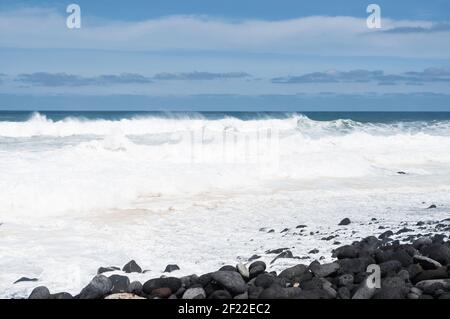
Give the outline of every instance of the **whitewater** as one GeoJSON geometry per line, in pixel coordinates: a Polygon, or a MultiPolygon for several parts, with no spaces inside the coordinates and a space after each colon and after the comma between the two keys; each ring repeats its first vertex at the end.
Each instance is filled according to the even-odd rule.
{"type": "MultiPolygon", "coordinates": [[[[270,262],[265,250],[288,246],[295,255],[304,256],[316,247],[326,259],[331,257],[329,243],[322,241],[323,234],[332,230],[343,217],[350,217],[353,227],[341,232],[340,242],[345,243],[381,231],[368,222],[373,218],[382,219],[385,225],[394,225],[405,221],[438,220],[450,217],[450,118],[374,121],[368,113],[366,121],[348,119],[316,120],[302,114],[258,115],[243,118],[232,114],[211,117],[204,114],[137,114],[132,116],[91,118],[72,114],[56,119],[36,112],[24,120],[0,118],[0,270],[0,297],[24,297],[37,283],[12,284],[21,277],[33,277],[53,291],[76,292],[91,280],[100,266],[121,266],[133,258],[149,272],[131,276],[138,280],[161,275],[167,264],[176,263],[182,269],[173,274],[177,276],[216,270],[220,265],[247,261],[253,253],[270,262]],[[313,236],[300,238],[281,230],[294,228],[300,224],[307,224],[313,236]],[[437,210],[425,210],[431,204],[437,204],[437,210]]],[[[279,260],[271,266],[275,271],[298,260],[279,260]]]]}

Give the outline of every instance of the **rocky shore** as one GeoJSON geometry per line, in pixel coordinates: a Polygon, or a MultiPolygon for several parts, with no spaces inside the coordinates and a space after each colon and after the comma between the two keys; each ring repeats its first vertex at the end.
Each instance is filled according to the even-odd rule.
{"type": "MultiPolygon", "coordinates": [[[[447,237],[450,230],[450,218],[429,225],[419,222],[414,230],[404,227],[395,232],[387,230],[376,237],[371,236],[333,250],[333,262],[321,263],[316,260],[309,264],[302,264],[299,257],[295,257],[288,248],[281,248],[266,252],[274,255],[274,261],[283,258],[299,258],[299,264],[285,269],[278,273],[268,270],[268,265],[256,255],[249,258],[247,263],[224,266],[214,272],[177,278],[169,276],[171,272],[179,269],[178,265],[168,265],[165,270],[166,276],[151,279],[145,282],[131,281],[126,274],[142,272],[142,268],[133,260],[121,268],[115,267],[99,267],[97,276],[75,296],[68,293],[51,293],[48,288],[41,286],[34,289],[28,299],[211,299],[450,299],[450,242],[447,237]],[[379,287],[370,283],[379,271],[379,287]],[[436,232],[421,234],[420,230],[430,229],[430,225],[436,232]],[[109,275],[113,271],[123,273],[109,275]],[[373,268],[375,264],[376,272],[372,274],[373,268]],[[397,236],[404,236],[400,241],[397,236]]],[[[346,218],[338,225],[345,226],[352,222],[346,218]]],[[[30,278],[21,278],[17,281],[34,281],[30,278]]]]}

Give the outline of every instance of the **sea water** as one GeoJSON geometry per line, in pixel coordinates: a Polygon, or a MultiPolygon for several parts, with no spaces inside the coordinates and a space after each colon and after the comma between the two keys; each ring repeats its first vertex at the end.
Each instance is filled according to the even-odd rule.
{"type": "MultiPolygon", "coordinates": [[[[148,272],[133,277],[141,281],[161,274],[167,264],[176,263],[182,269],[173,274],[178,276],[215,270],[224,264],[244,263],[255,253],[269,263],[273,257],[264,252],[269,249],[287,247],[296,255],[311,260],[322,256],[327,260],[331,257],[332,242],[322,240],[325,235],[335,232],[337,223],[346,216],[352,220],[352,226],[338,231],[336,240],[344,244],[381,231],[370,219],[377,218],[386,226],[397,226],[403,222],[415,223],[420,220],[441,220],[450,216],[450,113],[377,113],[373,112],[247,113],[82,112],[0,112],[0,297],[24,297],[36,285],[47,285],[52,292],[65,291],[76,293],[93,277],[100,266],[121,266],[133,258],[148,272]],[[39,282],[12,284],[22,276],[37,278],[39,282]],[[308,236],[301,236],[295,227],[300,224],[306,224],[308,236]],[[315,257],[307,253],[315,247],[321,252],[315,257]],[[425,209],[432,204],[438,204],[436,211],[425,209]]],[[[276,270],[300,262],[296,260],[278,260],[269,267],[276,270]]]]}

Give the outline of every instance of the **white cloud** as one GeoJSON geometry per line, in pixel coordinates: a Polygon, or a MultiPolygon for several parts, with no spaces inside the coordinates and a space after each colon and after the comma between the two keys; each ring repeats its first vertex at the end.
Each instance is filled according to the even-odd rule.
{"type": "Polygon", "coordinates": [[[398,21],[383,19],[384,30],[368,30],[365,18],[345,17],[331,17],[319,16],[277,21],[250,20],[238,21],[230,21],[201,16],[174,16],[137,22],[101,21],[83,15],[83,27],[79,30],[70,30],[66,28],[66,16],[53,10],[45,9],[27,9],[0,13],[0,47],[99,49],[113,50],[148,51],[175,50],[206,50],[287,53],[332,56],[386,56],[444,58],[450,58],[450,44],[448,31],[432,33],[410,33],[382,32],[389,29],[408,28],[430,28],[433,24],[427,21],[398,21]]]}

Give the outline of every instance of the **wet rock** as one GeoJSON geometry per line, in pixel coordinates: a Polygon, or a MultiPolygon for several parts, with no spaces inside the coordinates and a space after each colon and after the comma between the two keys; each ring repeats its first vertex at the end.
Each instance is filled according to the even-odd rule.
{"type": "Polygon", "coordinates": [[[218,271],[212,274],[212,279],[232,294],[235,295],[241,294],[247,291],[247,286],[245,282],[240,274],[236,272],[224,271],[218,271]]]}
{"type": "Polygon", "coordinates": [[[237,295],[232,299],[241,300],[245,300],[249,299],[249,296],[247,292],[244,293],[239,295],[237,295]]]}
{"type": "Polygon", "coordinates": [[[402,278],[398,277],[389,277],[382,280],[381,287],[376,293],[373,297],[373,299],[405,299],[409,291],[405,284],[405,282],[402,278]]]}
{"type": "MultiPolygon", "coordinates": [[[[174,295],[178,298],[176,299],[182,298],[183,295],[187,289],[183,287],[182,287],[177,290],[178,291],[173,294],[174,295]]],[[[198,287],[200,287],[199,285],[198,287]]],[[[194,286],[193,288],[195,288],[194,286]]]]}
{"type": "Polygon", "coordinates": [[[341,226],[345,226],[350,224],[351,222],[349,218],[345,218],[337,225],[341,226]]]}
{"type": "Polygon", "coordinates": [[[443,266],[438,262],[430,258],[422,256],[416,255],[413,258],[415,263],[419,264],[424,270],[431,270],[439,268],[443,266]]]}
{"type": "Polygon", "coordinates": [[[337,292],[337,297],[340,299],[344,299],[346,300],[351,299],[351,294],[350,290],[346,287],[340,287],[337,292]]]}
{"type": "Polygon", "coordinates": [[[286,250],[288,251],[285,251],[281,253],[271,261],[271,264],[273,264],[276,260],[284,258],[294,258],[294,257],[291,251],[290,250],[286,250]]]}
{"type": "Polygon", "coordinates": [[[374,262],[371,258],[363,257],[359,258],[355,258],[351,259],[350,258],[337,260],[337,262],[340,266],[339,272],[342,274],[352,274],[365,272],[368,265],[373,264],[374,262]]]}
{"type": "Polygon", "coordinates": [[[264,273],[257,276],[254,283],[256,287],[268,288],[276,283],[278,283],[281,281],[277,280],[278,278],[270,274],[268,274],[264,273]]]}
{"type": "Polygon", "coordinates": [[[127,292],[132,294],[139,295],[139,296],[142,295],[143,289],[143,285],[138,281],[133,281],[135,282],[131,282],[127,289],[127,292]]]}
{"type": "Polygon", "coordinates": [[[21,277],[21,278],[17,280],[12,284],[16,284],[22,282],[36,282],[39,280],[36,278],[31,278],[25,277],[21,277]]]}
{"type": "Polygon", "coordinates": [[[264,272],[266,269],[266,265],[264,262],[260,261],[254,261],[249,267],[249,272],[250,278],[253,278],[264,272]]]}
{"type": "Polygon", "coordinates": [[[308,269],[305,265],[300,264],[286,269],[281,272],[278,277],[286,279],[290,281],[294,280],[297,278],[301,277],[308,269]]]}
{"type": "Polygon", "coordinates": [[[335,257],[339,259],[356,258],[358,255],[358,248],[354,246],[346,245],[336,249],[333,254],[333,257],[335,257]]]}
{"type": "Polygon", "coordinates": [[[192,275],[180,277],[180,279],[182,283],[182,287],[189,288],[193,286],[193,285],[197,285],[201,286],[203,285],[199,284],[199,278],[196,274],[192,275]]]}
{"type": "Polygon", "coordinates": [[[129,284],[130,286],[130,281],[128,277],[119,275],[113,275],[109,277],[109,278],[112,284],[111,292],[112,294],[128,292],[129,284]]]}
{"type": "Polygon", "coordinates": [[[394,235],[394,234],[391,230],[387,230],[389,231],[386,231],[381,234],[380,234],[378,238],[381,239],[385,239],[390,237],[394,235]]]}
{"type": "Polygon", "coordinates": [[[132,260],[126,264],[122,269],[125,273],[142,273],[142,270],[140,266],[133,260],[132,260]]]}
{"type": "Polygon", "coordinates": [[[164,271],[164,273],[170,273],[177,270],[180,270],[179,266],[175,264],[170,264],[168,265],[167,265],[164,271]]]}
{"type": "Polygon", "coordinates": [[[166,287],[161,287],[163,288],[159,288],[153,289],[150,295],[151,298],[156,298],[165,299],[169,298],[172,294],[172,290],[171,289],[166,287]]]}
{"type": "Polygon", "coordinates": [[[417,288],[423,291],[427,290],[428,288],[429,290],[432,285],[440,284],[443,289],[449,290],[450,288],[450,279],[438,279],[434,280],[426,280],[418,282],[415,286],[417,288]]]}
{"type": "Polygon", "coordinates": [[[79,299],[99,299],[109,294],[113,286],[111,280],[103,275],[96,275],[92,280],[80,293],[78,296],[79,299]]]}
{"type": "Polygon", "coordinates": [[[229,265],[224,265],[226,266],[222,266],[219,270],[220,271],[232,271],[236,272],[237,271],[236,267],[229,265]]]}
{"type": "Polygon", "coordinates": [[[34,288],[28,298],[29,299],[49,299],[52,297],[48,288],[43,286],[39,286],[39,287],[34,288]]]}
{"type": "Polygon", "coordinates": [[[319,253],[319,250],[318,249],[314,249],[308,252],[310,254],[315,254],[319,253]]]}
{"type": "Polygon", "coordinates": [[[402,269],[402,263],[397,260],[391,260],[389,261],[384,262],[380,264],[379,263],[381,274],[383,277],[388,275],[391,274],[395,274],[402,269]]]}
{"type": "Polygon", "coordinates": [[[202,288],[188,288],[184,293],[182,297],[182,299],[205,299],[206,297],[206,293],[204,289],[202,288]]]}
{"type": "Polygon", "coordinates": [[[423,271],[413,278],[413,283],[416,283],[421,281],[439,279],[445,279],[449,277],[449,275],[446,267],[442,267],[437,269],[431,270],[427,270],[423,271]]]}
{"type": "Polygon", "coordinates": [[[153,290],[160,288],[169,288],[173,294],[174,293],[177,292],[181,287],[182,284],[180,279],[178,278],[172,277],[168,277],[166,278],[158,278],[152,279],[144,283],[143,288],[143,292],[148,295],[152,294],[153,290]]]}
{"type": "Polygon", "coordinates": [[[308,280],[304,280],[300,282],[300,289],[301,287],[304,291],[305,290],[322,289],[323,285],[323,281],[319,278],[315,277],[312,278],[308,280]]]}
{"type": "Polygon", "coordinates": [[[440,244],[433,244],[431,245],[423,248],[421,251],[422,254],[442,264],[442,265],[446,265],[450,263],[450,249],[448,246],[440,244]]]}
{"type": "Polygon", "coordinates": [[[413,259],[412,255],[410,255],[406,249],[397,249],[397,250],[391,253],[392,254],[386,253],[385,256],[385,261],[395,260],[400,262],[401,263],[403,267],[407,267],[411,264],[413,263],[413,259]]]}
{"type": "Polygon", "coordinates": [[[315,261],[309,266],[309,269],[318,277],[327,277],[335,273],[340,269],[340,265],[336,262],[332,263],[324,264],[321,265],[319,262],[315,261]]]}
{"type": "Polygon", "coordinates": [[[351,274],[344,274],[338,277],[338,285],[341,286],[348,286],[352,284],[353,284],[354,280],[354,276],[351,274]]]}
{"type": "Polygon", "coordinates": [[[196,282],[202,286],[203,287],[204,287],[213,280],[212,279],[211,273],[207,273],[202,275],[197,278],[196,282]]]}
{"type": "Polygon", "coordinates": [[[426,237],[423,237],[419,238],[413,242],[413,247],[420,250],[421,249],[425,246],[431,245],[432,243],[432,242],[431,238],[426,237]]]}
{"type": "Polygon", "coordinates": [[[265,288],[254,286],[249,286],[248,291],[248,295],[249,299],[258,299],[259,296],[264,289],[265,288]]]}
{"type": "Polygon", "coordinates": [[[352,299],[371,299],[375,294],[377,290],[375,287],[369,286],[371,287],[368,286],[366,281],[363,281],[352,297],[352,299]]]}

